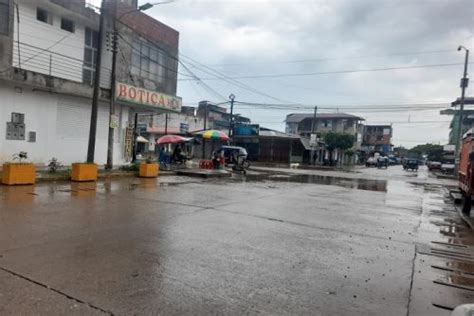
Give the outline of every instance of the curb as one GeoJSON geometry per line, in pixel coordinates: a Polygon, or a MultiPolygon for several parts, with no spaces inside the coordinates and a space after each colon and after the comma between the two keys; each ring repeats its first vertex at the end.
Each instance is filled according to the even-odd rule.
{"type": "Polygon", "coordinates": [[[474,230],[474,219],[469,216],[468,216],[461,211],[463,210],[456,205],[462,202],[462,198],[458,197],[461,195],[457,189],[455,190],[449,190],[448,188],[444,187],[444,188],[452,199],[453,199],[453,207],[464,222],[469,226],[471,230],[474,230]]]}

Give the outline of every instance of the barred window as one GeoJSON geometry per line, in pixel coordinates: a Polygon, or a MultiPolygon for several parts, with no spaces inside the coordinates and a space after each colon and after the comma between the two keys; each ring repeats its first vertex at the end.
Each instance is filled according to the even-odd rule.
{"type": "Polygon", "coordinates": [[[165,58],[164,53],[157,48],[151,45],[144,41],[133,41],[132,64],[132,74],[155,81],[159,82],[163,82],[165,73],[164,70],[165,58]]]}
{"type": "Polygon", "coordinates": [[[86,27],[85,32],[85,46],[84,51],[83,74],[83,82],[92,85],[94,81],[96,64],[97,59],[98,39],[98,32],[92,30],[86,27]]]}
{"type": "Polygon", "coordinates": [[[7,0],[0,0],[0,34],[3,34],[8,35],[9,33],[10,16],[9,13],[9,1],[7,0]]]}

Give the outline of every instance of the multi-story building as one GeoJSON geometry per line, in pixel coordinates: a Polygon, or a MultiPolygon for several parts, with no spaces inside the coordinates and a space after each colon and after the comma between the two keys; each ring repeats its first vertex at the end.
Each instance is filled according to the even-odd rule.
{"type": "Polygon", "coordinates": [[[317,113],[315,120],[314,115],[310,113],[293,113],[286,116],[286,133],[300,136],[305,149],[301,159],[302,162],[311,162],[316,160],[316,163],[324,163],[325,160],[331,159],[349,163],[358,161],[357,153],[350,158],[351,161],[347,161],[344,153],[337,150],[333,151],[333,157],[329,157],[329,152],[325,150],[322,140],[324,134],[329,132],[349,134],[354,136],[355,141],[354,148],[359,150],[362,138],[362,124],[363,118],[354,115],[343,113],[317,113]],[[311,147],[310,138],[313,128],[316,135],[317,140],[320,140],[317,146],[311,147]],[[312,158],[310,152],[316,148],[316,152],[312,158]]]}
{"type": "MultiPolygon", "coordinates": [[[[63,163],[80,162],[86,159],[91,113],[91,102],[99,42],[99,13],[86,5],[85,0],[0,0],[0,96],[1,100],[0,117],[0,162],[9,161],[14,153],[26,150],[31,161],[41,164],[54,157],[63,163]]],[[[180,112],[181,99],[176,96],[177,80],[177,64],[179,33],[138,10],[136,0],[119,1],[107,0],[104,7],[105,17],[100,83],[95,162],[102,164],[106,161],[109,125],[114,127],[114,162],[120,164],[130,159],[134,137],[131,131],[136,113],[169,111],[180,112]],[[115,99],[112,95],[114,114],[110,117],[112,58],[112,42],[117,39],[115,99]],[[113,37],[114,23],[117,34],[113,37]]]]}
{"type": "Polygon", "coordinates": [[[315,133],[319,135],[318,136],[326,132],[344,133],[356,135],[359,130],[360,123],[364,119],[354,115],[343,113],[317,113],[315,121],[313,118],[313,114],[309,113],[293,113],[286,116],[286,133],[302,136],[310,136],[313,126],[313,119],[315,123],[314,128],[315,133]]]}
{"type": "MultiPolygon", "coordinates": [[[[456,145],[459,141],[459,117],[460,113],[459,110],[451,109],[440,110],[440,115],[452,115],[452,119],[450,125],[449,140],[449,144],[456,145]]],[[[462,135],[470,129],[474,127],[474,110],[470,109],[464,109],[463,116],[461,134],[462,135]]],[[[474,97],[465,97],[465,105],[474,105],[474,97]]],[[[460,100],[459,98],[451,103],[451,106],[460,106],[460,100]]]]}
{"type": "MultiPolygon", "coordinates": [[[[206,122],[206,129],[214,129],[219,130],[228,131],[230,123],[231,116],[225,107],[220,106],[208,101],[199,101],[197,112],[198,116],[205,118],[206,122]]],[[[233,120],[234,124],[250,124],[251,120],[249,118],[233,113],[233,120]]]]}
{"type": "Polygon", "coordinates": [[[362,148],[368,152],[377,152],[381,153],[388,154],[392,153],[393,149],[392,140],[392,136],[393,130],[391,125],[365,125],[363,129],[362,148]]]}

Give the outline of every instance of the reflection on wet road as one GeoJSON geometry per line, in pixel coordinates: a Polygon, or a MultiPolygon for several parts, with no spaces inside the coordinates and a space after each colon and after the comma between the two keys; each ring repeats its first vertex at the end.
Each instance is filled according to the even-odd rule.
{"type": "Polygon", "coordinates": [[[353,172],[291,170],[276,172],[268,169],[250,172],[248,176],[236,176],[231,179],[207,180],[172,176],[155,179],[126,178],[94,183],[74,183],[64,182],[17,187],[0,186],[0,314],[217,314],[260,314],[383,315],[447,315],[455,304],[474,300],[472,293],[473,265],[472,234],[453,209],[443,185],[450,183],[431,177],[423,168],[417,173],[406,173],[399,167],[391,167],[387,170],[359,169],[353,172]]]}
{"type": "Polygon", "coordinates": [[[308,174],[267,174],[265,175],[262,174],[258,175],[248,175],[246,178],[247,181],[260,181],[269,180],[269,181],[305,183],[313,184],[334,185],[354,189],[385,192],[387,189],[387,181],[385,180],[352,179],[331,176],[308,174]]]}

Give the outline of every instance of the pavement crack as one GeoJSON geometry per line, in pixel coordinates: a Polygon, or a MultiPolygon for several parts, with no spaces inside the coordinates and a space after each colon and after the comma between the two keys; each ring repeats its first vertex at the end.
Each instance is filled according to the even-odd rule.
{"type": "MultiPolygon", "coordinates": [[[[306,224],[298,222],[290,221],[274,218],[252,214],[248,214],[239,212],[220,209],[219,208],[209,207],[208,210],[213,210],[213,211],[229,213],[242,216],[246,216],[251,217],[268,220],[275,221],[280,223],[298,226],[304,227],[326,231],[341,233],[348,235],[350,235],[381,240],[387,241],[387,237],[382,237],[366,234],[344,230],[319,226],[306,224]]],[[[413,243],[409,242],[391,238],[390,241],[399,243],[404,244],[410,245],[413,243]]]]}
{"type": "Polygon", "coordinates": [[[410,284],[408,294],[407,310],[407,314],[405,315],[409,316],[410,310],[411,300],[413,285],[414,281],[416,257],[417,255],[416,245],[414,248],[414,254],[412,262],[412,267],[410,284]]]}
{"type": "Polygon", "coordinates": [[[82,300],[72,296],[62,291],[55,288],[51,287],[48,285],[32,279],[26,276],[5,268],[4,267],[0,267],[0,271],[1,270],[9,274],[22,279],[51,291],[77,303],[85,305],[93,309],[101,312],[108,315],[114,315],[114,313],[110,311],[106,310],[95,305],[82,300]]]}

